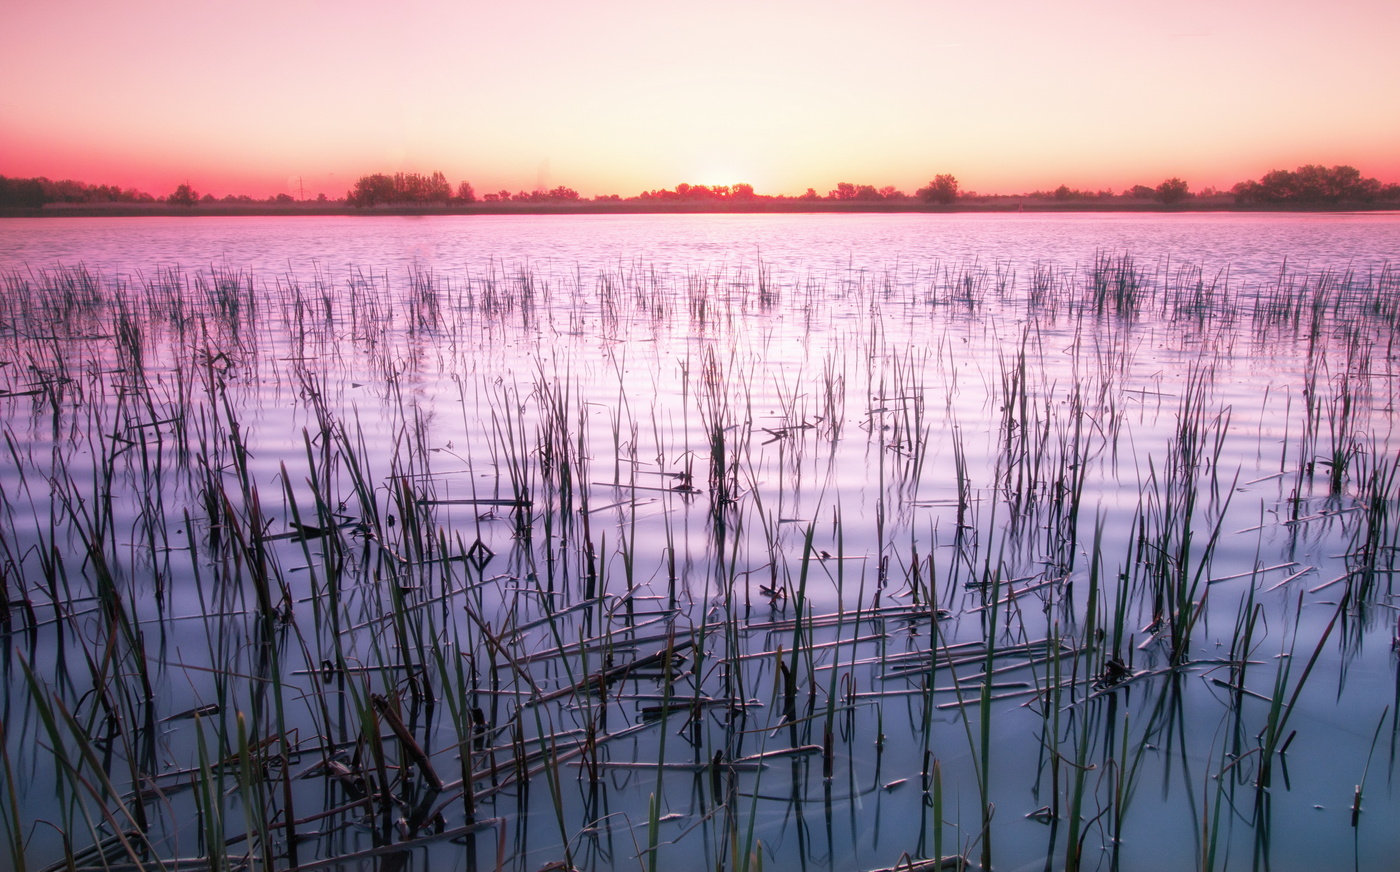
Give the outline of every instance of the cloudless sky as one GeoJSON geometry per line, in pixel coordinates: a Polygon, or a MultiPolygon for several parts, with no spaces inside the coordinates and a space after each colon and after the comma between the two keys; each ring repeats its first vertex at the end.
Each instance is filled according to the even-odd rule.
{"type": "Polygon", "coordinates": [[[912,191],[945,171],[976,192],[1013,193],[1059,186],[1118,189],[1180,175],[1197,191],[1308,163],[1349,164],[1384,181],[1400,181],[1400,3],[1395,0],[721,0],[511,0],[407,0],[394,4],[354,0],[0,0],[0,174],[115,183],[163,195],[183,181],[210,193],[342,195],[362,173],[438,170],[483,192],[569,185],[587,196],[697,183],[749,183],[762,193],[826,192],[840,180],[912,191]]]}

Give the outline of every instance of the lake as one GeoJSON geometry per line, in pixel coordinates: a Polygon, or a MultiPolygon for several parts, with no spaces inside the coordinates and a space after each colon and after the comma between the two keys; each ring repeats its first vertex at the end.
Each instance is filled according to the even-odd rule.
{"type": "Polygon", "coordinates": [[[1400,214],[1035,215],[738,215],[0,219],[0,569],[5,583],[1,824],[14,868],[169,868],[870,870],[938,858],[1001,869],[1381,868],[1396,857],[1400,613],[1394,589],[1400,491],[1396,343],[1400,322],[1400,214]]]}

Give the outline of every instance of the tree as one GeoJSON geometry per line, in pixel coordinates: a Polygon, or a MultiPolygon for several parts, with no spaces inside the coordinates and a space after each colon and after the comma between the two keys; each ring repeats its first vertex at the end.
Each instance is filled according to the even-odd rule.
{"type": "Polygon", "coordinates": [[[1141,199],[1152,199],[1155,195],[1155,191],[1151,187],[1139,184],[1132,187],[1124,192],[1123,196],[1126,198],[1141,199]]]}
{"type": "Polygon", "coordinates": [[[1232,190],[1238,202],[1287,205],[1335,205],[1348,202],[1366,203],[1375,199],[1382,189],[1380,182],[1373,178],[1363,178],[1358,170],[1348,165],[1339,165],[1328,168],[1318,165],[1305,165],[1294,171],[1272,170],[1256,181],[1252,180],[1235,185],[1232,190]]]}
{"type": "Polygon", "coordinates": [[[958,196],[958,182],[952,174],[939,174],[925,187],[917,190],[917,196],[925,202],[944,205],[952,204],[958,196]]]}
{"type": "Polygon", "coordinates": [[[451,186],[442,171],[436,171],[430,176],[426,177],[416,174],[409,174],[408,178],[412,180],[412,186],[418,195],[410,201],[418,202],[447,203],[454,196],[451,186]]]}
{"type": "Polygon", "coordinates": [[[839,182],[836,189],[829,192],[828,198],[836,200],[852,200],[856,198],[857,193],[857,189],[854,184],[846,182],[839,182]]]}
{"type": "Polygon", "coordinates": [[[476,197],[472,185],[466,181],[461,181],[458,186],[456,194],[456,198],[459,202],[468,203],[472,203],[476,201],[476,197]]]}
{"type": "Polygon", "coordinates": [[[199,194],[187,183],[182,183],[177,188],[167,199],[167,203],[171,205],[180,205],[188,207],[193,207],[199,200],[199,194]]]}
{"type": "Polygon", "coordinates": [[[1162,182],[1155,190],[1156,198],[1165,205],[1171,205],[1179,202],[1189,196],[1189,187],[1187,183],[1179,178],[1173,177],[1162,182]]]}
{"type": "Polygon", "coordinates": [[[356,207],[372,207],[376,205],[390,203],[447,203],[452,197],[452,189],[442,172],[434,172],[429,176],[413,173],[398,173],[391,177],[385,174],[373,174],[360,177],[352,191],[347,194],[347,202],[356,207]]]}
{"type": "Polygon", "coordinates": [[[7,178],[0,175],[0,207],[38,208],[44,206],[46,198],[43,187],[38,179],[7,178]]]}
{"type": "Polygon", "coordinates": [[[394,179],[387,175],[378,173],[362,176],[356,181],[355,186],[346,196],[346,202],[357,208],[372,207],[382,203],[392,202],[394,197],[394,179]]]}
{"type": "Polygon", "coordinates": [[[132,189],[123,189],[114,185],[92,185],[69,179],[55,181],[43,176],[32,178],[6,178],[0,175],[0,205],[36,208],[51,203],[142,202],[152,202],[155,198],[148,194],[132,189]]]}

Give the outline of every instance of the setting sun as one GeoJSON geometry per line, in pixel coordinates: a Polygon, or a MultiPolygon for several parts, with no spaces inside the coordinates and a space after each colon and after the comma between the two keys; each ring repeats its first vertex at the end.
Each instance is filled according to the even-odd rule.
{"type": "Polygon", "coordinates": [[[701,169],[687,176],[684,180],[692,184],[703,185],[712,188],[719,186],[731,186],[738,183],[752,183],[747,181],[749,174],[736,172],[728,168],[716,168],[710,167],[701,169]]]}

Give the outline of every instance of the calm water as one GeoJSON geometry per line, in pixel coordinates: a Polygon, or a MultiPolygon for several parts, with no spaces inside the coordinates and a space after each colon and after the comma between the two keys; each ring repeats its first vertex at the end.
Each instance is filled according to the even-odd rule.
{"type": "Polygon", "coordinates": [[[1400,215],[654,216],[0,221],[3,559],[7,598],[4,827],[36,869],[117,829],[146,830],[142,849],[159,858],[253,854],[283,867],[342,857],[347,868],[647,868],[877,869],[909,857],[990,851],[996,869],[1201,867],[1380,868],[1395,855],[1397,701],[1395,334],[1400,324],[1400,215]]]}
{"type": "Polygon", "coordinates": [[[357,217],[279,219],[275,218],[0,220],[0,256],[6,265],[33,268],[81,263],[115,274],[151,273],[159,265],[198,269],[222,263],[271,275],[290,271],[304,275],[317,266],[336,271],[353,268],[402,274],[412,265],[481,272],[495,262],[533,264],[587,277],[635,261],[667,271],[708,271],[719,265],[754,265],[758,258],[796,276],[838,277],[849,271],[930,270],[933,265],[1009,262],[1025,273],[1038,261],[1068,266],[1091,263],[1097,251],[1130,252],[1150,263],[1160,260],[1201,265],[1209,276],[1228,268],[1237,282],[1272,282],[1285,262],[1302,274],[1323,269],[1371,269],[1400,260],[1400,218],[1391,212],[1324,215],[1036,215],[506,216],[365,219],[357,217]]]}

